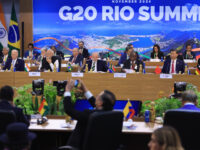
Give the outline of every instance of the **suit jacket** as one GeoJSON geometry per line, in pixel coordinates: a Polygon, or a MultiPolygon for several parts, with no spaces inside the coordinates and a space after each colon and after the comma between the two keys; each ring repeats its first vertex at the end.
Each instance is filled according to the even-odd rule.
{"type": "MultiPolygon", "coordinates": [[[[161,59],[162,57],[164,61],[164,56],[163,52],[160,51],[158,54],[158,58],[161,59]]],[[[156,53],[152,52],[151,54],[151,58],[154,59],[155,59],[155,55],[154,54],[156,53]]]]}
{"type": "MultiPolygon", "coordinates": [[[[74,109],[74,106],[71,101],[71,97],[67,96],[68,97],[64,97],[64,102],[63,100],[64,105],[64,109],[66,113],[74,119],[78,121],[75,128],[68,141],[67,145],[69,145],[80,149],[82,148],[82,144],[84,137],[87,125],[87,124],[90,114],[96,111],[101,111],[99,110],[85,110],[82,112],[79,111],[74,109]]],[[[89,100],[90,103],[94,108],[95,104],[95,98],[93,97],[92,96],[89,100]]]]}
{"type": "Polygon", "coordinates": [[[194,52],[191,52],[192,57],[190,58],[188,58],[186,51],[183,53],[184,60],[185,59],[195,59],[195,57],[196,57],[194,52]]]}
{"type": "MultiPolygon", "coordinates": [[[[25,65],[24,60],[20,59],[17,59],[17,60],[14,67],[15,67],[15,71],[24,71],[24,69],[25,65]]],[[[12,58],[9,59],[8,58],[4,68],[2,69],[4,70],[8,69],[9,71],[11,66],[12,60],[12,58]]]]}
{"type": "MultiPolygon", "coordinates": [[[[0,63],[3,63],[1,64],[5,63],[4,64],[4,66],[6,62],[4,62],[3,61],[4,55],[1,55],[0,58],[0,63]]],[[[8,54],[7,60],[11,58],[8,54]]]]}
{"type": "MultiPolygon", "coordinates": [[[[97,60],[97,71],[100,71],[107,72],[108,68],[108,67],[105,61],[101,60],[97,60]]],[[[90,60],[86,62],[88,65],[88,69],[90,72],[90,70],[92,66],[92,60],[90,60]]]]}
{"type": "MultiPolygon", "coordinates": [[[[75,62],[75,64],[79,64],[80,65],[83,61],[83,56],[79,54],[76,59],[75,62]]],[[[69,60],[71,63],[74,57],[73,55],[72,55],[69,60]]]]}
{"type": "MultiPolygon", "coordinates": [[[[46,57],[42,59],[42,64],[40,70],[40,71],[49,70],[52,72],[53,70],[51,68],[49,63],[47,62],[46,57]]],[[[60,71],[61,67],[61,58],[58,56],[52,56],[52,58],[51,58],[53,65],[57,59],[58,61],[59,65],[58,63],[59,69],[60,71]]]]}
{"type": "Polygon", "coordinates": [[[127,59],[127,53],[125,51],[121,56],[119,61],[118,63],[119,67],[121,64],[125,64],[124,63],[127,59]]]}
{"type": "MultiPolygon", "coordinates": [[[[177,59],[176,62],[176,73],[179,73],[181,70],[181,73],[184,73],[185,69],[185,65],[184,61],[183,61],[179,59],[177,59]]],[[[162,73],[164,73],[169,74],[170,72],[171,59],[166,59],[164,63],[164,65],[162,69],[162,73]]]]}
{"type": "MultiPolygon", "coordinates": [[[[82,54],[83,58],[89,58],[90,54],[89,55],[88,49],[84,48],[83,47],[83,51],[82,54]]],[[[79,47],[79,49],[80,49],[80,48],[79,47]]]]}
{"type": "MultiPolygon", "coordinates": [[[[39,55],[39,53],[38,52],[33,50],[33,60],[37,59],[39,55]]],[[[27,50],[24,55],[24,56],[26,59],[29,55],[29,50],[27,50]]]]}
{"type": "Polygon", "coordinates": [[[14,112],[16,116],[16,121],[18,122],[22,122],[28,125],[29,127],[29,122],[23,113],[23,110],[20,108],[12,106],[7,100],[0,100],[0,109],[6,110],[10,110],[14,111],[14,112]]]}
{"type": "MultiPolygon", "coordinates": [[[[132,69],[131,66],[131,60],[129,59],[125,61],[123,67],[123,69],[132,69]]],[[[141,61],[140,60],[136,60],[135,65],[136,66],[137,66],[134,70],[137,72],[139,72],[141,61]]]]}
{"type": "Polygon", "coordinates": [[[60,51],[56,51],[56,56],[60,56],[62,60],[63,58],[64,60],[64,53],[60,51]]]}
{"type": "Polygon", "coordinates": [[[184,110],[189,110],[187,109],[192,110],[200,111],[200,108],[198,108],[194,105],[188,104],[190,105],[185,104],[184,106],[179,109],[184,110]]]}

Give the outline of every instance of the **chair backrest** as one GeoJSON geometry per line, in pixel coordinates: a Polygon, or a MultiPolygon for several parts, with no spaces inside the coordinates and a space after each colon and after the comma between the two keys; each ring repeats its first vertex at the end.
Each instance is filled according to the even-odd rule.
{"type": "Polygon", "coordinates": [[[91,115],[88,121],[88,123],[87,127],[83,144],[83,150],[115,150],[119,147],[121,132],[122,132],[123,118],[123,112],[113,111],[106,112],[96,112],[92,114],[91,115]]]}
{"type": "Polygon", "coordinates": [[[16,117],[14,112],[11,110],[4,110],[0,109],[0,134],[4,133],[6,130],[7,125],[16,121],[16,117]]]}
{"type": "Polygon", "coordinates": [[[164,125],[168,125],[174,127],[178,132],[180,136],[182,143],[182,144],[185,149],[186,150],[196,150],[200,149],[199,141],[200,129],[200,111],[190,110],[170,110],[166,112],[164,119],[164,125]]]}

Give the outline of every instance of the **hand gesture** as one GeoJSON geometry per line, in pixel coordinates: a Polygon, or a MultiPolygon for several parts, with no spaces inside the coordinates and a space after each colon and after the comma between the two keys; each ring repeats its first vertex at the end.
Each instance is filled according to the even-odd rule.
{"type": "Polygon", "coordinates": [[[65,91],[69,92],[73,89],[74,85],[74,83],[75,81],[71,79],[70,79],[66,86],[65,91]]]}
{"type": "Polygon", "coordinates": [[[46,59],[49,64],[53,63],[52,62],[50,58],[48,56],[46,59]]]}

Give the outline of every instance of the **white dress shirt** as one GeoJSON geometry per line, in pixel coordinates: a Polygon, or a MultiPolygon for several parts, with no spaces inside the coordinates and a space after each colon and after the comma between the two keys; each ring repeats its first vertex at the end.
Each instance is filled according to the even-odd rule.
{"type": "MultiPolygon", "coordinates": [[[[176,74],[176,63],[177,59],[175,59],[174,62],[174,74],[176,74]]],[[[171,58],[170,71],[170,75],[172,72],[172,64],[173,60],[171,58]]]]}

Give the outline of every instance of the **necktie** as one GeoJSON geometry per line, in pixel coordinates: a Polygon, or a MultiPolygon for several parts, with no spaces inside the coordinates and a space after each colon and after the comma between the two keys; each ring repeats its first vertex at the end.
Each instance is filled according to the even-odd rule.
{"type": "Polygon", "coordinates": [[[96,70],[95,69],[95,62],[93,60],[92,67],[92,71],[96,70]]]}
{"type": "Polygon", "coordinates": [[[172,62],[172,66],[171,73],[174,73],[174,59],[172,62]]]}

